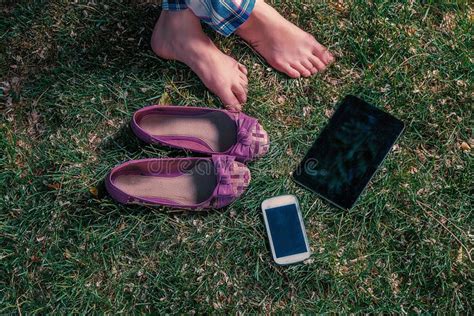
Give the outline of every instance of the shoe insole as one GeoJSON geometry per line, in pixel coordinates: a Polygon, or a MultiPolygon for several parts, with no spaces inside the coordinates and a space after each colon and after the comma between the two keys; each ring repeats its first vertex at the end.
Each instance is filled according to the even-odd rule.
{"type": "Polygon", "coordinates": [[[163,114],[152,114],[144,116],[139,123],[140,127],[149,134],[156,136],[185,136],[198,138],[203,141],[215,152],[224,152],[230,148],[236,141],[236,127],[235,122],[224,113],[220,112],[212,112],[194,116],[173,115],[163,114]]]}
{"type": "Polygon", "coordinates": [[[217,182],[212,163],[208,162],[210,166],[204,167],[200,165],[179,176],[171,177],[163,177],[148,175],[120,175],[115,178],[114,183],[118,188],[129,195],[144,198],[159,198],[171,201],[177,204],[186,205],[197,204],[203,202],[209,198],[215,189],[217,182]]]}

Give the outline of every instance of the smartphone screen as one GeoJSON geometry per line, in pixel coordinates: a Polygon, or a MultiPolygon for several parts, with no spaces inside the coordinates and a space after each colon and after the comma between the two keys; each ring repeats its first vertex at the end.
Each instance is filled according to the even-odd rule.
{"type": "Polygon", "coordinates": [[[292,204],[271,208],[265,210],[269,229],[276,257],[280,258],[306,252],[308,251],[297,208],[295,204],[292,204]]]}
{"type": "Polygon", "coordinates": [[[344,100],[321,133],[301,163],[293,174],[294,180],[337,206],[346,209],[351,208],[368,183],[380,164],[388,153],[404,128],[403,122],[384,112],[353,96],[348,96],[344,100]]]}

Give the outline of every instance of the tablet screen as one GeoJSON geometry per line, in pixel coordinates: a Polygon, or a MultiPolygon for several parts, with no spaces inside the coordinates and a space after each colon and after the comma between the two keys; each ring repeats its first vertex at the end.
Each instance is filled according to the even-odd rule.
{"type": "Polygon", "coordinates": [[[295,180],[341,208],[347,209],[351,208],[368,183],[375,172],[403,130],[404,126],[403,122],[384,112],[353,96],[348,96],[338,108],[311,148],[302,162],[293,174],[295,180]]]}

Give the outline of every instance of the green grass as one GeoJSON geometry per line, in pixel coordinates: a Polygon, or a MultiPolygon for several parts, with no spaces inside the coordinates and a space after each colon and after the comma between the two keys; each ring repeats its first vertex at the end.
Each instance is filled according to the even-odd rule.
{"type": "Polygon", "coordinates": [[[117,1],[96,2],[28,1],[0,6],[0,77],[4,91],[1,98],[0,241],[0,313],[117,312],[220,313],[395,312],[399,313],[442,312],[472,313],[473,289],[472,233],[473,151],[459,149],[463,141],[473,147],[473,10],[465,4],[450,4],[446,1],[273,1],[288,18],[310,32],[337,54],[339,60],[325,73],[309,79],[291,80],[273,71],[237,37],[222,38],[209,32],[219,47],[249,67],[250,93],[245,112],[260,119],[273,140],[268,156],[250,164],[253,180],[245,196],[224,210],[205,213],[177,212],[159,208],[117,205],[103,190],[103,178],[111,167],[126,160],[144,157],[192,156],[188,153],[140,143],[127,126],[132,112],[146,105],[169,102],[184,105],[221,107],[219,102],[183,64],[157,59],[149,47],[150,33],[161,7],[117,1]],[[350,93],[361,97],[407,122],[406,131],[353,210],[342,213],[294,184],[289,175],[321,130],[338,101],[350,93]],[[286,193],[295,194],[300,199],[313,254],[306,264],[279,268],[271,260],[259,206],[264,198],[286,193]]]}

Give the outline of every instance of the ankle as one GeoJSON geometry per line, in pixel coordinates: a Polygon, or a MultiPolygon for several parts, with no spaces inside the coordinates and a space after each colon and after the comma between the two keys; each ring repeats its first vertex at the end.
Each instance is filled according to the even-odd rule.
{"type": "Polygon", "coordinates": [[[268,6],[265,2],[264,0],[256,0],[254,7],[249,17],[246,22],[243,23],[236,31],[237,35],[239,35],[239,33],[247,33],[255,31],[255,29],[260,27],[259,26],[265,25],[264,24],[265,20],[267,17],[265,6],[268,6]]]}

